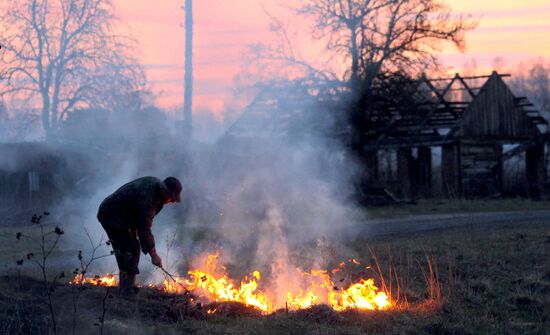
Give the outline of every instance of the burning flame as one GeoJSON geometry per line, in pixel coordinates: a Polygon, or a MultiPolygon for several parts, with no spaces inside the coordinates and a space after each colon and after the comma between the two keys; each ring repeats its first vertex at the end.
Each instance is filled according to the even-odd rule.
{"type": "MultiPolygon", "coordinates": [[[[299,283],[289,283],[289,290],[286,295],[286,306],[276,306],[274,297],[259,289],[261,276],[260,271],[254,271],[250,278],[246,277],[238,283],[228,278],[225,267],[218,265],[219,252],[207,256],[203,268],[189,271],[187,278],[175,277],[171,280],[165,279],[161,285],[148,284],[148,288],[155,288],[171,293],[182,294],[189,291],[210,301],[221,302],[237,302],[257,308],[264,312],[271,312],[278,308],[285,307],[292,310],[307,308],[319,304],[327,304],[337,311],[342,311],[350,309],[373,310],[385,310],[392,307],[392,302],[386,293],[374,285],[374,278],[362,279],[342,287],[333,282],[331,275],[342,272],[346,262],[340,263],[339,267],[331,271],[321,270],[314,270],[310,272],[302,272],[297,269],[299,276],[299,283]]],[[[113,274],[101,277],[85,278],[81,280],[78,275],[71,284],[88,284],[104,286],[117,286],[117,281],[113,274]]],[[[353,258],[348,261],[359,266],[360,262],[353,258]]],[[[210,309],[208,314],[216,313],[216,309],[210,309]]]]}
{"type": "Polygon", "coordinates": [[[197,291],[204,294],[212,300],[217,302],[224,301],[230,301],[239,302],[249,306],[253,306],[258,308],[263,311],[268,311],[270,308],[267,297],[264,293],[257,291],[258,287],[258,281],[260,278],[260,271],[253,271],[253,279],[245,278],[238,286],[226,276],[224,268],[221,275],[216,275],[217,271],[217,260],[219,253],[208,255],[204,270],[194,270],[189,272],[191,278],[185,281],[187,289],[191,291],[197,291]]]}
{"type": "Polygon", "coordinates": [[[71,283],[72,284],[78,285],[89,284],[96,286],[103,286],[112,287],[117,286],[118,282],[114,275],[112,274],[107,274],[103,276],[101,276],[97,275],[91,278],[84,277],[80,275],[76,275],[71,283]]]}
{"type": "MultiPolygon", "coordinates": [[[[352,283],[348,288],[344,289],[339,288],[331,279],[327,271],[316,270],[309,273],[304,273],[308,278],[310,283],[308,291],[301,290],[297,295],[287,294],[288,304],[292,309],[300,309],[307,308],[313,305],[323,303],[327,304],[337,311],[342,311],[353,308],[367,310],[383,310],[387,309],[391,306],[391,302],[385,292],[379,290],[374,284],[374,279],[362,279],[356,283],[352,283]]],[[[341,269],[336,269],[331,272],[341,272],[341,269]]],[[[354,264],[359,264],[355,259],[354,264]]]]}

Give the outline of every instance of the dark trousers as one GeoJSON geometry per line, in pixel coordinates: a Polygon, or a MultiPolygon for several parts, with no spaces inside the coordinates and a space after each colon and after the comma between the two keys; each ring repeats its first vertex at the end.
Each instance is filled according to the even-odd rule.
{"type": "Polygon", "coordinates": [[[121,227],[120,222],[115,218],[112,219],[108,218],[101,218],[101,223],[112,245],[116,259],[120,272],[126,272],[129,274],[139,274],[139,270],[138,266],[140,257],[140,243],[135,229],[128,229],[112,228],[115,227],[121,227]]]}

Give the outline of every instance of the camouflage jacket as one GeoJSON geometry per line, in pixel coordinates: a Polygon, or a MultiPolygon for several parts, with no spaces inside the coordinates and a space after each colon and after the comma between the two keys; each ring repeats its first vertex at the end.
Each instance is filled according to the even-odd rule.
{"type": "Polygon", "coordinates": [[[164,200],[160,190],[166,187],[162,181],[155,177],[142,177],[127,183],[103,200],[99,208],[98,217],[102,224],[110,226],[109,228],[118,230],[135,229],[140,240],[142,251],[146,254],[155,247],[155,241],[151,231],[153,219],[163,208],[164,200]]]}

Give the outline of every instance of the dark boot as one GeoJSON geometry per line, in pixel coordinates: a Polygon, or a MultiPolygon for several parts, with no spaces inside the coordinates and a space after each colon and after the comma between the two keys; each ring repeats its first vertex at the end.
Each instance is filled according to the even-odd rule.
{"type": "Polygon", "coordinates": [[[120,272],[119,290],[119,294],[124,297],[132,297],[136,295],[135,284],[136,275],[135,274],[131,274],[127,272],[120,272]]]}

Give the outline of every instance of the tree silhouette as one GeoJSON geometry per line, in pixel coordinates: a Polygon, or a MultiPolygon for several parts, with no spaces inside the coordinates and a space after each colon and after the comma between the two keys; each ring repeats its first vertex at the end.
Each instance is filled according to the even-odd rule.
{"type": "Polygon", "coordinates": [[[312,34],[315,38],[326,39],[326,48],[349,62],[349,67],[343,75],[342,80],[351,82],[352,87],[360,87],[364,90],[369,89],[379,74],[395,73],[412,74],[438,64],[437,54],[441,50],[442,42],[450,42],[462,50],[465,45],[465,33],[475,27],[475,23],[462,16],[451,15],[450,8],[443,3],[435,0],[310,0],[295,10],[300,14],[313,20],[312,34]]]}
{"type": "Polygon", "coordinates": [[[109,71],[116,72],[117,77],[122,73],[133,73],[134,69],[128,52],[132,43],[129,38],[116,35],[113,28],[115,20],[110,0],[32,0],[23,2],[19,1],[10,1],[5,12],[0,15],[0,43],[3,47],[0,60],[2,66],[0,75],[7,86],[1,94],[20,94],[33,99],[40,108],[43,127],[48,137],[56,132],[67,114],[75,108],[91,104],[103,95],[104,78],[109,71]]]}

